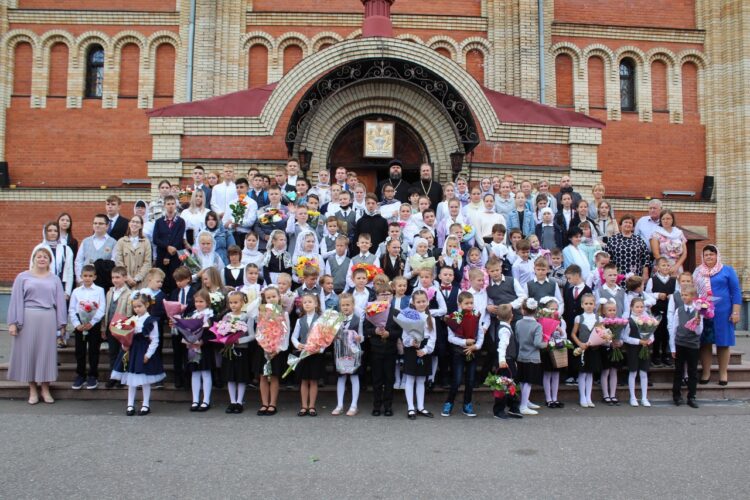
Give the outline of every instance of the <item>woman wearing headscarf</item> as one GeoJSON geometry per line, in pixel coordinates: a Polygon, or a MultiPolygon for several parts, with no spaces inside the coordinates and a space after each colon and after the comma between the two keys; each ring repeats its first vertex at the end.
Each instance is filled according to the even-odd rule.
{"type": "MultiPolygon", "coordinates": [[[[225,266],[223,261],[216,250],[216,244],[212,233],[208,231],[201,231],[198,235],[196,244],[193,249],[194,255],[200,264],[202,271],[213,266],[223,277],[223,271],[225,266]]],[[[200,273],[193,276],[194,281],[198,277],[200,273]]]]}
{"type": "MultiPolygon", "coordinates": [[[[61,280],[67,301],[72,293],[75,282],[74,267],[74,254],[71,248],[60,240],[59,224],[55,222],[50,222],[44,225],[43,234],[43,242],[39,245],[48,248],[52,256],[51,271],[61,280]]],[[[34,264],[32,259],[29,266],[34,264]]]]}
{"type": "Polygon", "coordinates": [[[741,291],[738,277],[734,269],[730,266],[722,264],[718,248],[714,245],[706,245],[702,252],[702,263],[693,273],[694,282],[699,296],[714,298],[715,314],[713,319],[704,319],[704,326],[701,338],[701,360],[702,372],[700,383],[705,384],[709,383],[712,357],[712,344],[716,345],[719,364],[719,385],[727,386],[728,376],[727,370],[730,356],[730,347],[735,346],[735,326],[740,320],[740,309],[742,301],[741,291]]]}

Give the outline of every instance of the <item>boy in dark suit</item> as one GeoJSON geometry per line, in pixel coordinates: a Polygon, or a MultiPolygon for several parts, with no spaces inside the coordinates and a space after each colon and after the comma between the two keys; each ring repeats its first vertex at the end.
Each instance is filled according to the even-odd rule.
{"type": "MultiPolygon", "coordinates": [[[[189,269],[185,266],[181,266],[176,269],[172,275],[177,287],[169,294],[168,300],[183,304],[187,307],[181,316],[185,317],[189,316],[194,310],[194,298],[195,290],[191,285],[192,279],[192,275],[189,269]]],[[[186,379],[185,380],[184,368],[187,354],[186,347],[182,342],[181,336],[174,330],[172,321],[169,319],[169,325],[172,332],[171,339],[171,343],[173,350],[174,382],[175,388],[179,389],[185,387],[186,379]]]]}
{"type": "Polygon", "coordinates": [[[178,252],[184,248],[185,221],[177,215],[177,202],[174,196],[169,195],[164,198],[164,216],[156,219],[153,236],[153,242],[157,248],[156,259],[156,266],[163,271],[166,277],[162,289],[167,294],[176,288],[173,276],[174,271],[181,265],[178,252]]]}
{"type": "MultiPolygon", "coordinates": [[[[451,355],[448,343],[448,328],[442,317],[436,319],[436,328],[437,336],[435,348],[435,356],[438,362],[438,378],[443,388],[446,389],[450,388],[451,376],[450,378],[451,355]]],[[[461,289],[455,283],[454,277],[455,273],[453,267],[444,267],[439,270],[438,277],[440,284],[440,289],[445,299],[447,311],[452,312],[458,310],[458,296],[461,289]]]]}
{"type": "MultiPolygon", "coordinates": [[[[386,417],[393,416],[392,404],[393,400],[393,387],[395,379],[395,371],[397,352],[397,343],[402,334],[402,329],[394,320],[399,311],[394,307],[390,307],[387,321],[384,328],[376,328],[370,321],[365,321],[364,328],[365,337],[369,340],[370,360],[373,390],[373,405],[372,416],[381,416],[381,409],[386,417]]],[[[377,295],[379,300],[391,300],[392,295],[388,292],[377,295]]]]}
{"type": "Polygon", "coordinates": [[[115,195],[111,195],[106,200],[105,206],[108,219],[108,227],[107,234],[116,241],[117,241],[128,233],[128,220],[120,215],[121,199],[115,195]]]}
{"type": "MultiPolygon", "coordinates": [[[[570,339],[576,316],[583,313],[581,302],[583,295],[593,293],[591,288],[583,281],[581,268],[577,265],[573,264],[568,267],[565,272],[567,283],[563,291],[563,297],[564,307],[563,318],[566,322],[567,336],[570,339]]],[[[580,366],[580,360],[573,356],[573,351],[569,349],[568,354],[569,358],[568,377],[565,381],[566,385],[576,385],[578,370],[577,366],[580,366]]]]}

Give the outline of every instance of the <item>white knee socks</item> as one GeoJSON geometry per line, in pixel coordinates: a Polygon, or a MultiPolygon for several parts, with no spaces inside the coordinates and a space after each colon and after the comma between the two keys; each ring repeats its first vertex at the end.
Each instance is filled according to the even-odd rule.
{"type": "Polygon", "coordinates": [[[424,401],[425,399],[425,383],[427,377],[423,376],[417,376],[416,379],[416,387],[417,409],[421,411],[425,409],[424,401]]]}
{"type": "Polygon", "coordinates": [[[551,373],[550,389],[552,400],[556,402],[558,401],[558,395],[560,376],[560,372],[556,371],[551,373]]]}
{"type": "Polygon", "coordinates": [[[543,372],[543,386],[545,395],[545,399],[547,403],[554,401],[551,394],[551,384],[552,372],[543,372]]]}
{"type": "Polygon", "coordinates": [[[135,403],[135,398],[137,390],[137,386],[128,386],[128,401],[127,405],[133,407],[134,407],[135,403]]]}
{"type": "Polygon", "coordinates": [[[531,391],[532,386],[528,383],[521,383],[521,398],[520,409],[528,409],[529,398],[531,391]]]}
{"type": "Polygon", "coordinates": [[[592,403],[591,396],[593,384],[593,374],[581,372],[578,377],[578,382],[579,396],[580,404],[584,406],[592,403]]]}
{"type": "Polygon", "coordinates": [[[356,409],[358,406],[358,401],[360,389],[360,383],[358,375],[354,374],[350,375],[350,379],[352,387],[352,401],[350,407],[352,409],[356,409]]]}
{"type": "Polygon", "coordinates": [[[229,395],[231,405],[232,404],[237,404],[237,383],[235,382],[227,382],[228,393],[229,395]]]}
{"type": "Polygon", "coordinates": [[[192,400],[194,404],[199,402],[201,383],[201,373],[198,371],[193,371],[191,376],[191,380],[192,400]]]}
{"type": "Polygon", "coordinates": [[[438,360],[437,356],[432,356],[432,368],[431,375],[428,379],[434,383],[438,367],[438,360]]]}
{"type": "Polygon", "coordinates": [[[629,372],[629,381],[628,379],[631,400],[636,400],[635,383],[636,375],[639,373],[640,377],[642,400],[647,400],[648,384],[648,372],[640,370],[642,371],[634,372],[636,371],[629,372]]]}
{"type": "Polygon", "coordinates": [[[143,397],[143,401],[142,406],[146,407],[150,407],[150,406],[151,384],[144,384],[142,387],[143,397]]]}
{"type": "Polygon", "coordinates": [[[411,411],[415,409],[414,404],[414,389],[416,378],[411,375],[405,375],[405,393],[408,409],[411,411]]]}
{"type": "Polygon", "coordinates": [[[210,370],[205,370],[200,372],[202,380],[203,388],[203,403],[209,404],[211,400],[212,386],[212,376],[210,370]]]}

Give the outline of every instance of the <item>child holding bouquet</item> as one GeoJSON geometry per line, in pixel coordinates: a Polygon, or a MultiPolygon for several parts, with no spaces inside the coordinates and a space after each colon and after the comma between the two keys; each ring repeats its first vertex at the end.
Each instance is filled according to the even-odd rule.
{"type": "MultiPolygon", "coordinates": [[[[518,344],[512,330],[511,323],[513,316],[513,310],[511,304],[502,304],[497,306],[497,315],[499,322],[497,326],[497,330],[498,346],[497,350],[498,358],[498,368],[497,373],[508,377],[515,380],[517,376],[517,369],[516,360],[518,356],[518,344]]],[[[519,402],[516,394],[510,394],[506,392],[505,394],[497,395],[494,400],[493,413],[495,418],[501,419],[514,418],[523,418],[519,406],[519,402]],[[506,415],[506,405],[509,409],[506,415]]]]}
{"type": "MultiPolygon", "coordinates": [[[[243,307],[246,303],[247,297],[244,293],[237,291],[231,291],[227,297],[227,303],[229,310],[222,318],[222,322],[237,322],[245,328],[245,335],[236,339],[234,345],[227,345],[223,348],[225,352],[221,361],[221,369],[222,379],[227,382],[227,386],[230,399],[230,404],[224,412],[230,414],[238,414],[244,411],[244,397],[246,386],[251,380],[248,345],[254,338],[254,332],[252,323],[248,318],[247,314],[242,312],[243,307]]],[[[215,324],[214,328],[220,326],[215,324]]]]}
{"type": "MultiPolygon", "coordinates": [[[[405,360],[404,371],[406,375],[405,390],[408,409],[408,416],[409,420],[415,420],[417,415],[432,418],[433,414],[424,408],[425,385],[427,377],[431,374],[431,356],[436,340],[434,321],[428,309],[429,301],[427,293],[423,290],[417,290],[412,295],[412,306],[419,316],[421,322],[425,326],[423,331],[403,329],[402,340],[404,347],[404,356],[405,360]],[[417,408],[415,412],[414,395],[416,389],[417,408]]],[[[406,311],[402,311],[399,316],[404,315],[406,311]]]]}
{"type": "Polygon", "coordinates": [[[276,414],[280,382],[280,377],[285,369],[285,360],[282,353],[288,349],[290,325],[289,315],[281,306],[281,296],[278,289],[274,286],[270,286],[261,292],[261,306],[258,311],[256,330],[256,339],[261,348],[255,351],[253,366],[253,372],[259,374],[259,387],[261,398],[261,406],[257,413],[260,416],[271,416],[276,414]]]}
{"type": "MultiPolygon", "coordinates": [[[[102,323],[102,334],[106,339],[108,344],[109,364],[110,373],[113,368],[120,350],[120,344],[112,334],[109,328],[110,323],[113,317],[118,314],[128,318],[132,316],[131,301],[130,297],[132,290],[128,287],[126,282],[127,272],[126,268],[119,266],[115,266],[111,272],[113,287],[106,293],[106,303],[104,317],[102,323]]],[[[108,380],[105,387],[109,389],[113,388],[118,382],[114,380],[108,380]]]]}
{"type": "Polygon", "coordinates": [[[280,273],[292,274],[292,262],[291,255],[286,251],[287,243],[287,239],[285,233],[280,230],[273,230],[269,236],[270,242],[270,249],[268,249],[263,260],[262,265],[264,283],[269,284],[276,284],[280,273]]]}
{"type": "Polygon", "coordinates": [[[552,349],[566,349],[566,327],[565,320],[560,316],[558,299],[552,296],[547,296],[539,298],[539,303],[542,308],[537,320],[542,327],[543,340],[548,346],[540,354],[542,365],[542,378],[547,408],[563,408],[565,404],[558,400],[558,395],[560,379],[560,372],[563,367],[559,367],[554,364],[552,358],[552,349]]]}
{"type": "Polygon", "coordinates": [[[472,397],[476,373],[476,354],[481,350],[484,339],[484,329],[480,325],[480,315],[474,311],[474,298],[472,294],[467,292],[461,292],[458,296],[458,303],[459,313],[453,313],[445,317],[444,321],[448,326],[448,341],[451,345],[452,371],[453,377],[448,396],[440,415],[447,417],[451,414],[458,388],[464,378],[464,369],[466,374],[464,389],[463,414],[469,417],[477,416],[473,409],[472,397]]]}
{"type": "Polygon", "coordinates": [[[640,404],[645,407],[650,407],[651,405],[647,398],[648,384],[649,357],[647,349],[653,340],[653,329],[649,332],[643,320],[654,320],[646,315],[644,299],[638,298],[633,298],[630,304],[630,314],[629,323],[622,332],[622,340],[627,344],[627,360],[629,375],[630,406],[637,407],[639,403],[636,397],[635,382],[637,375],[640,379],[641,389],[641,399],[640,404]],[[642,355],[644,348],[647,355],[642,355]]]}
{"type": "Polygon", "coordinates": [[[679,407],[682,403],[681,388],[685,367],[687,367],[688,390],[687,403],[691,408],[699,408],[696,399],[696,394],[698,378],[698,362],[700,350],[700,338],[703,331],[703,317],[696,308],[697,291],[693,285],[686,285],[679,290],[684,304],[675,310],[672,318],[669,322],[669,344],[675,364],[673,383],[673,398],[674,404],[679,407]]]}
{"type": "Polygon", "coordinates": [[[127,416],[135,416],[135,399],[137,387],[142,386],[143,400],[139,415],[144,416],[150,414],[150,406],[151,384],[161,381],[166,377],[163,369],[161,357],[157,350],[159,342],[158,322],[155,318],[149,315],[148,310],[152,303],[151,295],[136,292],[132,300],[132,309],[136,316],[136,324],[132,341],[132,345],[128,348],[123,348],[110,377],[128,386],[128,399],[126,411],[127,416]]]}
{"type": "Polygon", "coordinates": [[[603,326],[611,331],[613,337],[610,345],[605,348],[600,349],[602,370],[600,379],[603,398],[603,402],[611,406],[619,406],[619,402],[616,396],[616,391],[618,378],[617,373],[622,365],[623,356],[620,349],[623,344],[621,337],[622,331],[628,323],[628,320],[618,317],[618,306],[616,300],[613,298],[606,299],[602,298],[599,301],[599,321],[603,326]]]}
{"type": "Polygon", "coordinates": [[[516,337],[518,344],[518,356],[517,360],[518,380],[521,385],[521,393],[520,414],[525,415],[537,415],[538,406],[529,401],[532,385],[541,383],[542,376],[540,352],[546,345],[543,341],[543,334],[541,325],[537,322],[535,316],[538,304],[535,299],[527,298],[522,303],[521,310],[523,317],[516,323],[516,337]]]}
{"type": "MultiPolygon", "coordinates": [[[[354,343],[358,349],[364,338],[362,321],[361,317],[354,313],[354,300],[351,294],[345,293],[339,297],[339,306],[341,314],[344,315],[344,323],[337,336],[336,342],[354,343]],[[356,333],[349,337],[352,331],[356,333]]],[[[352,398],[350,406],[346,414],[348,416],[355,416],[358,412],[357,406],[360,389],[360,384],[359,377],[356,366],[351,366],[349,370],[340,366],[337,361],[337,370],[339,374],[337,385],[337,405],[331,414],[337,416],[343,413],[346,384],[347,377],[349,378],[352,389],[352,398]]]]}
{"type": "Polygon", "coordinates": [[[192,403],[190,411],[195,412],[203,412],[208,410],[210,406],[212,387],[212,379],[211,370],[215,368],[215,357],[209,341],[213,336],[209,329],[213,315],[213,311],[210,307],[210,295],[206,289],[200,289],[193,295],[194,309],[186,318],[191,319],[202,320],[203,331],[200,339],[195,341],[182,331],[183,337],[181,341],[186,347],[188,352],[187,359],[187,367],[191,374],[192,403]],[[199,401],[201,386],[203,390],[203,398],[201,404],[199,401]]]}
{"type": "MultiPolygon", "coordinates": [[[[317,411],[315,407],[318,390],[318,381],[323,375],[324,369],[322,352],[311,355],[299,362],[298,377],[300,381],[301,407],[297,415],[301,417],[308,416],[317,416],[317,411]]],[[[291,342],[295,349],[301,353],[304,349],[310,330],[320,314],[319,297],[315,295],[304,295],[301,299],[302,315],[298,320],[292,333],[291,342]]]]}
{"type": "Polygon", "coordinates": [[[580,406],[584,408],[591,408],[595,407],[592,401],[593,374],[601,371],[601,358],[598,347],[589,344],[597,326],[597,316],[595,312],[595,299],[593,294],[587,293],[582,297],[581,304],[584,312],[575,318],[571,337],[580,352],[580,365],[578,378],[579,400],[580,406]]]}
{"type": "Polygon", "coordinates": [[[392,406],[398,341],[402,334],[402,329],[394,319],[400,310],[393,306],[389,306],[392,295],[389,291],[381,292],[377,297],[379,303],[368,304],[366,308],[367,314],[364,329],[365,336],[369,340],[370,362],[372,373],[373,397],[373,403],[372,416],[378,416],[382,414],[388,417],[393,416],[392,406]],[[382,315],[386,316],[384,321],[382,315]]]}
{"type": "Polygon", "coordinates": [[[103,337],[100,323],[105,313],[105,297],[104,290],[95,284],[96,276],[96,268],[88,263],[81,268],[81,285],[73,290],[69,304],[69,320],[74,329],[75,335],[76,378],[71,388],[76,390],[81,389],[85,383],[87,389],[92,390],[98,387],[98,367],[100,347],[103,337]],[[87,378],[86,364],[88,358],[89,369],[87,378]]]}

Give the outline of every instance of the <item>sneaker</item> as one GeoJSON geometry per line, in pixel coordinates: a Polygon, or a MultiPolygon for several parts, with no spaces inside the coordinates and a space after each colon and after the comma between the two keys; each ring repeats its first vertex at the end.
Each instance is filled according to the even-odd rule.
{"type": "Polygon", "coordinates": [[[668,358],[666,358],[662,360],[662,364],[667,367],[673,367],[674,365],[673,360],[668,358]]]}
{"type": "Polygon", "coordinates": [[[83,377],[81,376],[77,376],[71,388],[75,390],[80,390],[83,386],[85,381],[83,377]]]}
{"type": "Polygon", "coordinates": [[[591,408],[595,408],[595,404],[591,401],[588,401],[587,404],[588,407],[591,408]]]}
{"type": "Polygon", "coordinates": [[[629,401],[630,406],[634,407],[638,407],[639,405],[638,400],[636,399],[630,399],[630,403],[629,401]]]}
{"type": "Polygon", "coordinates": [[[572,377],[570,377],[565,380],[565,385],[568,386],[577,386],[577,380],[572,377]]]}
{"type": "Polygon", "coordinates": [[[164,388],[164,384],[161,380],[160,382],[157,382],[152,385],[153,389],[162,389],[164,388]]]}
{"type": "Polygon", "coordinates": [[[651,366],[657,368],[662,367],[663,365],[662,361],[659,359],[652,359],[651,362],[651,366]]]}
{"type": "Polygon", "coordinates": [[[452,410],[453,406],[453,403],[447,402],[445,402],[442,409],[441,414],[441,416],[446,417],[452,416],[451,415],[452,410]]]}
{"type": "Polygon", "coordinates": [[[473,405],[472,403],[468,403],[468,404],[463,405],[463,414],[469,417],[475,417],[477,416],[473,409],[473,405]]]}
{"type": "Polygon", "coordinates": [[[538,412],[532,409],[528,408],[522,408],[519,412],[523,415],[538,415],[538,412]]]}
{"type": "Polygon", "coordinates": [[[524,417],[523,416],[520,411],[521,410],[508,410],[507,413],[508,417],[517,419],[521,419],[524,417]]]}
{"type": "Polygon", "coordinates": [[[510,418],[508,417],[510,416],[503,412],[499,412],[495,414],[494,413],[494,418],[498,419],[502,419],[504,420],[510,418]]]}
{"type": "Polygon", "coordinates": [[[642,399],[640,402],[641,405],[645,407],[651,407],[651,406],[650,402],[646,399],[642,399]]]}
{"type": "Polygon", "coordinates": [[[86,384],[86,389],[88,390],[92,390],[97,388],[98,386],[98,382],[96,378],[94,377],[88,377],[86,384]]]}
{"type": "Polygon", "coordinates": [[[533,403],[529,401],[527,405],[527,407],[533,410],[536,410],[540,408],[540,406],[533,403]]]}

